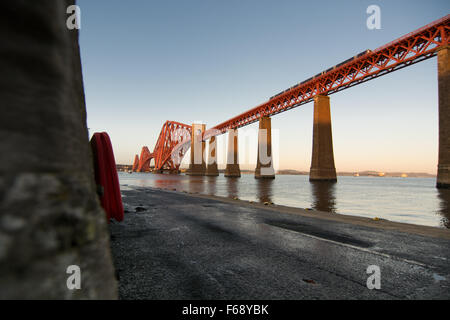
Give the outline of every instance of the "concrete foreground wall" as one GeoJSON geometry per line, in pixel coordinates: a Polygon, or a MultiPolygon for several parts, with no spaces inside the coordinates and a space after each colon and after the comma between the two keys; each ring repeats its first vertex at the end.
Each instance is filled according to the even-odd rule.
{"type": "Polygon", "coordinates": [[[0,2],[0,71],[0,155],[0,298],[55,299],[100,298],[117,298],[117,286],[110,254],[109,241],[105,216],[96,196],[91,155],[89,147],[83,86],[77,32],[66,28],[66,9],[73,1],[54,0],[40,1],[9,0],[0,2]],[[66,283],[69,276],[66,272],[69,265],[78,265],[81,270],[81,290],[68,290],[66,283]]]}

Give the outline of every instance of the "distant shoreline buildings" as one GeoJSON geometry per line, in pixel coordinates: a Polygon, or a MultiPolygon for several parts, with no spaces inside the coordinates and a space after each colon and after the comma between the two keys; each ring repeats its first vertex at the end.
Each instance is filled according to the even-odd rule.
{"type": "MultiPolygon", "coordinates": [[[[419,172],[392,172],[370,171],[360,171],[358,172],[337,172],[338,176],[369,177],[400,177],[405,178],[409,177],[412,178],[434,178],[437,176],[434,174],[419,172]]],[[[279,170],[275,173],[278,175],[309,175],[309,172],[305,171],[301,171],[290,169],[286,169],[284,170],[279,170]]],[[[118,164],[116,169],[120,172],[130,172],[132,169],[132,165],[128,165],[118,164]]],[[[254,170],[241,170],[241,174],[254,174],[254,170]]],[[[181,174],[185,170],[181,169],[181,174]]],[[[222,174],[224,170],[219,170],[222,174]]]]}
{"type": "MultiPolygon", "coordinates": [[[[434,174],[419,172],[392,172],[370,171],[360,171],[358,172],[337,172],[337,176],[346,176],[361,177],[365,176],[374,177],[400,177],[405,178],[409,177],[422,178],[434,178],[437,176],[434,174]]],[[[304,171],[290,170],[280,170],[276,173],[279,175],[309,175],[309,172],[304,171]]]]}

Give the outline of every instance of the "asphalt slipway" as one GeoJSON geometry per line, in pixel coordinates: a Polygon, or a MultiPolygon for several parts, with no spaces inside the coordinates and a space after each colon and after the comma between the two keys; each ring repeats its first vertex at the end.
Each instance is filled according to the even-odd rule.
{"type": "Polygon", "coordinates": [[[450,230],[301,209],[275,205],[267,205],[220,197],[149,188],[125,187],[122,192],[126,212],[124,222],[110,224],[111,246],[119,284],[119,295],[121,299],[404,299],[450,299],[450,230]],[[366,272],[370,266],[379,266],[381,288],[370,290],[367,286],[368,278],[374,274],[366,272]]]}

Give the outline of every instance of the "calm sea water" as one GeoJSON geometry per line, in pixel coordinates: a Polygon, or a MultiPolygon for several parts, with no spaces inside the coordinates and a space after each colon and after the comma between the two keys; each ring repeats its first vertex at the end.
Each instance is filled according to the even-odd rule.
{"type": "Polygon", "coordinates": [[[368,217],[377,217],[393,221],[446,228],[450,228],[450,190],[435,189],[435,178],[399,178],[367,177],[338,177],[338,183],[319,182],[309,183],[309,176],[297,175],[279,175],[273,180],[256,180],[253,175],[245,174],[241,178],[209,177],[194,177],[183,175],[178,175],[143,173],[127,173],[119,172],[120,184],[124,186],[133,186],[161,188],[235,198],[245,200],[262,202],[271,201],[276,204],[302,208],[309,208],[341,214],[354,215],[368,217]]]}

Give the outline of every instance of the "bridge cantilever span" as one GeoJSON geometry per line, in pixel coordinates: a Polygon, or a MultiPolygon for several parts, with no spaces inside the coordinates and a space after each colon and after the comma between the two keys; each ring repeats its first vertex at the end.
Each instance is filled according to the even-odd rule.
{"type": "Polygon", "coordinates": [[[173,121],[166,121],[161,130],[152,154],[147,147],[143,147],[138,162],[135,160],[133,167],[133,171],[142,172],[146,172],[150,171],[150,162],[153,158],[155,162],[154,170],[157,171],[170,170],[168,171],[178,172],[183,157],[188,148],[181,142],[185,141],[189,142],[192,130],[190,125],[185,124],[173,121]],[[181,147],[177,147],[177,152],[174,152],[174,148],[181,143],[181,147]]]}
{"type": "Polygon", "coordinates": [[[243,127],[257,121],[264,116],[271,116],[291,109],[312,101],[316,95],[329,95],[348,88],[354,86],[435,56],[439,48],[448,45],[450,29],[450,14],[440,19],[383,46],[373,51],[367,50],[365,54],[343,64],[331,68],[309,79],[291,87],[264,103],[224,122],[212,128],[224,133],[227,129],[243,127]]]}
{"type": "MultiPolygon", "coordinates": [[[[450,29],[450,15],[446,16],[374,50],[367,50],[306,80],[287,89],[272,97],[267,101],[204,132],[202,140],[232,131],[260,120],[289,110],[315,100],[315,124],[313,138],[313,153],[311,170],[314,174],[309,176],[314,180],[319,179],[334,180],[335,171],[332,152],[331,119],[327,114],[329,107],[324,107],[325,100],[319,97],[328,96],[332,94],[428,59],[438,55],[439,107],[439,159],[437,183],[438,187],[450,187],[450,109],[449,86],[450,81],[449,54],[448,49],[450,29]],[[329,117],[329,126],[324,126],[320,119],[325,119],[329,117]]],[[[190,144],[190,137],[171,147],[171,157],[179,158],[190,144]]],[[[160,158],[169,161],[170,156],[160,158]]],[[[157,147],[154,152],[159,152],[157,147]]]]}
{"type": "Polygon", "coordinates": [[[151,154],[147,146],[145,146],[141,149],[141,153],[137,163],[136,162],[136,156],[135,159],[135,163],[137,166],[136,172],[149,172],[150,170],[150,162],[153,157],[153,156],[152,152],[151,154]]]}

